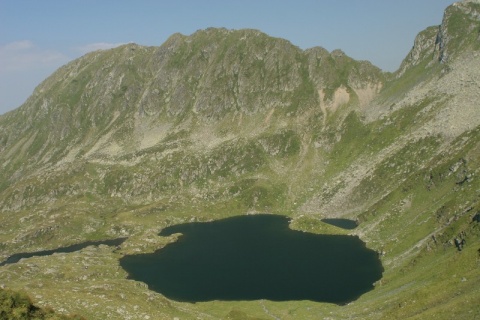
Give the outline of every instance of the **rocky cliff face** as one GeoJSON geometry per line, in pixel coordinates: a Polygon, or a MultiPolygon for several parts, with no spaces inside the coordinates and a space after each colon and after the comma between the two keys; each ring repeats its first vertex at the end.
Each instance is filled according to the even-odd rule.
{"type": "MultiPolygon", "coordinates": [[[[477,248],[469,245],[479,239],[478,226],[472,218],[480,209],[479,186],[480,114],[478,110],[480,87],[480,2],[466,1],[448,7],[441,25],[428,28],[417,36],[412,50],[396,73],[389,76],[368,62],[353,60],[338,49],[331,53],[319,47],[302,51],[284,39],[273,38],[255,30],[206,29],[187,36],[175,34],[159,47],[146,47],[130,44],[115,49],[91,53],[64,66],[43,82],[21,108],[0,117],[0,238],[3,258],[15,252],[47,249],[91,239],[130,236],[121,252],[142,252],[165,242],[153,236],[163,226],[190,220],[207,220],[244,213],[271,212],[292,216],[293,224],[305,231],[318,231],[319,217],[349,217],[362,223],[355,233],[367,241],[369,246],[384,254],[385,280],[365,301],[367,307],[348,306],[343,317],[386,318],[428,313],[425,304],[436,310],[460,290],[472,301],[478,298],[478,270],[464,267],[474,263],[477,248]],[[451,275],[433,262],[443,259],[473,280],[460,288],[451,282],[451,275]],[[466,241],[461,257],[454,256],[456,239],[466,241]],[[404,286],[426,291],[412,301],[404,286]],[[440,280],[430,279],[425,272],[438,273],[440,280]],[[409,305],[405,308],[385,309],[385,305],[409,305]],[[442,295],[430,295],[428,290],[442,291],[442,295]],[[377,304],[390,296],[388,303],[377,304]],[[397,275],[409,273],[412,278],[397,275]]],[[[50,295],[57,306],[79,314],[91,309],[111,318],[101,306],[74,304],[75,292],[63,297],[50,284],[34,284],[37,295],[50,295]]],[[[121,286],[132,300],[151,291],[128,283],[123,279],[108,278],[94,294],[109,296],[113,302],[121,298],[111,296],[121,286]]],[[[13,286],[28,285],[57,273],[42,271],[36,265],[22,278],[16,272],[0,273],[1,280],[13,286]]],[[[104,268],[98,274],[114,274],[115,254],[102,247],[87,254],[104,268]]],[[[55,276],[58,286],[71,287],[68,258],[53,257],[65,276],[55,276]]],[[[447,315],[464,315],[461,302],[452,302],[447,315]]],[[[170,304],[168,317],[185,307],[170,304]]],[[[187,315],[199,315],[194,306],[187,315]]],[[[79,252],[71,260],[83,259],[79,252]]],[[[149,312],[166,315],[154,308],[149,312]]],[[[171,303],[161,299],[163,307],[171,303]]],[[[226,318],[220,312],[213,317],[226,318]]]]}

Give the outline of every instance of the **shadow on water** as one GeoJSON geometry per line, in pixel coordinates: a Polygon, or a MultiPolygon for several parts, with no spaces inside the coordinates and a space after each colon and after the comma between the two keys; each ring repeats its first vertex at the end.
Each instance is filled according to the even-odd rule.
{"type": "Polygon", "coordinates": [[[146,283],[150,289],[160,293],[173,300],[188,302],[196,302],[218,300],[228,301],[265,299],[275,301],[304,300],[335,303],[340,305],[353,301],[366,292],[373,289],[373,284],[382,277],[383,268],[377,253],[367,248],[357,236],[335,235],[322,235],[292,230],[287,217],[276,215],[246,215],[211,222],[199,223],[188,223],[167,227],[160,232],[160,236],[168,236],[177,233],[183,234],[176,241],[153,253],[124,256],[120,261],[121,266],[129,273],[129,278],[146,283]]]}
{"type": "Polygon", "coordinates": [[[9,264],[16,263],[24,258],[30,258],[36,256],[46,256],[51,255],[55,253],[69,253],[81,250],[89,246],[96,246],[100,245],[115,246],[121,245],[127,238],[119,238],[115,239],[95,241],[90,241],[72,245],[70,246],[49,250],[33,252],[15,254],[9,257],[4,261],[0,263],[0,267],[9,264]]]}

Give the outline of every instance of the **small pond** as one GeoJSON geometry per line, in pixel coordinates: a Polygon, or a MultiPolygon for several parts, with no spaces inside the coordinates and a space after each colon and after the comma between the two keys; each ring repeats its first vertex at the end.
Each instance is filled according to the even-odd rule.
{"type": "Polygon", "coordinates": [[[322,219],[321,221],[335,226],[341,228],[349,230],[355,229],[358,225],[356,221],[348,219],[338,218],[324,218],[326,219],[322,219]]]}
{"type": "Polygon", "coordinates": [[[196,302],[218,300],[228,301],[265,299],[274,301],[307,300],[343,304],[353,301],[366,292],[373,289],[373,284],[382,277],[383,268],[376,252],[365,247],[365,243],[355,236],[313,234],[289,229],[289,219],[283,216],[262,214],[239,216],[211,222],[195,223],[188,223],[167,227],[160,232],[160,236],[167,236],[177,233],[183,234],[176,241],[153,253],[136,255],[127,255],[120,260],[121,266],[128,272],[131,279],[145,282],[151,290],[156,291],[173,300],[188,302],[196,302]]]}
{"type": "Polygon", "coordinates": [[[65,247],[49,250],[33,252],[18,253],[13,255],[9,257],[4,261],[0,263],[0,266],[3,266],[7,264],[17,263],[19,261],[24,258],[30,258],[36,256],[46,256],[51,255],[55,253],[68,253],[78,251],[83,249],[89,246],[95,245],[96,246],[100,245],[115,246],[121,245],[127,238],[118,238],[116,239],[105,240],[95,241],[89,241],[65,247]]]}

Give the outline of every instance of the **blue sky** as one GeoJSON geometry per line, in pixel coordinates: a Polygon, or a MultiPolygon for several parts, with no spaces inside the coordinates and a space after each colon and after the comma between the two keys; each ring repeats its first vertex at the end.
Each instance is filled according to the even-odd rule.
{"type": "Polygon", "coordinates": [[[134,42],[142,45],[159,46],[172,34],[178,32],[188,35],[199,29],[211,27],[224,27],[230,29],[251,28],[260,30],[272,36],[284,38],[303,49],[321,45],[328,50],[341,49],[348,55],[356,59],[369,61],[386,71],[395,71],[412,46],[417,33],[430,25],[440,25],[444,10],[454,0],[226,0],[40,0],[0,0],[0,114],[20,106],[28,97],[39,83],[62,65],[92,50],[109,48],[124,43],[134,42]]]}

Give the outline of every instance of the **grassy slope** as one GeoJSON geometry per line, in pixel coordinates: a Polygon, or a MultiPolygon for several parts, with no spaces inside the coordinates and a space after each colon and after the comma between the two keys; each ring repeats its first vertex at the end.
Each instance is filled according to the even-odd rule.
{"type": "MultiPolygon", "coordinates": [[[[370,179],[366,179],[359,186],[353,200],[361,199],[361,190],[369,190],[371,204],[356,217],[363,223],[357,231],[370,247],[386,254],[382,257],[386,270],[382,280],[373,291],[346,307],[306,302],[272,303],[267,301],[232,303],[211,302],[193,305],[165,301],[156,305],[136,300],[135,295],[152,295],[152,301],[163,301],[161,296],[131,282],[124,282],[125,274],[116,272],[115,254],[108,253],[111,249],[103,248],[105,257],[95,264],[103,270],[95,271],[90,268],[86,272],[73,268],[79,259],[97,259],[98,254],[88,253],[66,254],[56,258],[32,258],[13,266],[5,266],[1,277],[11,285],[28,288],[38,296],[48,296],[59,308],[70,307],[68,311],[98,318],[102,305],[92,305],[95,298],[104,295],[111,299],[112,307],[101,314],[122,317],[114,312],[114,307],[124,299],[129,301],[124,312],[135,314],[135,304],[142,314],[156,315],[161,319],[180,314],[183,318],[205,313],[215,318],[231,318],[268,317],[268,312],[283,319],[315,318],[330,314],[340,318],[408,318],[420,317],[451,318],[453,316],[472,318],[479,307],[473,301],[479,301],[478,247],[480,225],[471,219],[480,210],[478,191],[480,182],[476,178],[480,166],[479,130],[468,132],[446,145],[440,139],[425,139],[408,144],[381,162],[370,179]],[[93,290],[93,301],[84,297],[79,304],[71,305],[70,301],[89,288],[107,286],[107,288],[93,290]],[[461,253],[453,244],[454,237],[465,237],[467,244],[461,253]],[[65,293],[75,282],[76,292],[65,293]],[[401,179],[388,179],[392,175],[401,174],[401,179]],[[52,263],[57,266],[56,271],[48,271],[52,263]],[[22,274],[18,268],[33,270],[22,274]],[[86,313],[83,304],[93,310],[86,313]],[[125,298],[119,298],[118,292],[122,291],[125,298]],[[59,274],[52,283],[51,275],[59,274]],[[390,190],[386,195],[381,191],[390,190]]],[[[361,145],[354,157],[341,157],[342,162],[330,162],[325,171],[317,171],[318,164],[311,163],[319,159],[315,155],[302,158],[302,148],[295,147],[293,136],[287,132],[262,138],[267,139],[270,150],[279,150],[278,142],[286,152],[275,157],[264,155],[259,142],[245,142],[224,146],[213,152],[214,156],[187,156],[182,161],[193,168],[225,151],[233,156],[235,165],[247,170],[238,177],[220,170],[195,180],[196,189],[208,181],[209,188],[194,199],[187,200],[192,195],[191,187],[177,189],[174,199],[159,199],[147,205],[126,206],[123,202],[112,202],[109,210],[103,209],[101,216],[105,225],[89,235],[89,238],[101,237],[115,229],[124,229],[134,235],[122,249],[125,253],[155,249],[157,246],[162,246],[165,240],[153,241],[155,232],[163,226],[192,219],[210,220],[254,210],[288,214],[297,217],[293,226],[311,232],[335,233],[339,231],[318,222],[317,216],[300,216],[290,201],[289,190],[301,190],[300,183],[309,185],[318,178],[327,178],[349,166],[357,157],[379,152],[390,145],[413,123],[409,119],[422,107],[399,110],[386,119],[364,125],[353,113],[344,120],[347,128],[341,140],[330,153],[331,156],[361,145]],[[313,168],[311,174],[288,178],[288,185],[282,186],[283,174],[295,169],[300,162],[303,168],[313,168]],[[252,156],[263,161],[251,163],[252,156]]],[[[118,173],[110,167],[109,176],[103,176],[107,182],[102,188],[109,188],[109,184],[120,190],[126,181],[125,190],[131,190],[127,181],[119,178],[129,176],[120,166],[118,173]]],[[[67,222],[73,232],[76,226],[84,224],[85,215],[73,215],[81,219],[67,222]]],[[[218,168],[228,167],[228,156],[218,168]]]]}

